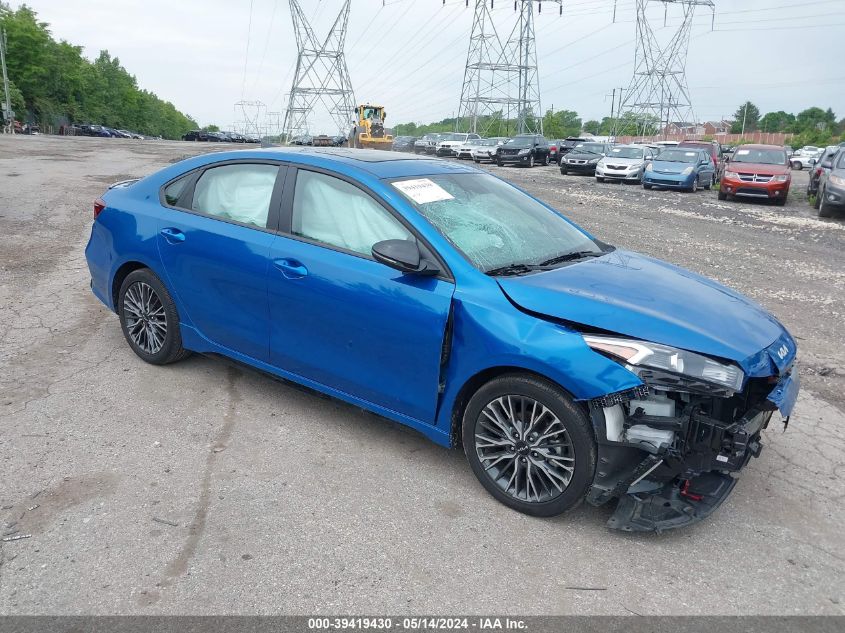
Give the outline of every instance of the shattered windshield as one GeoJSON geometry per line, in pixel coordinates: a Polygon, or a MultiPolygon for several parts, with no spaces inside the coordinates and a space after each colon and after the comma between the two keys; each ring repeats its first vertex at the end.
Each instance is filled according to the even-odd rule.
{"type": "Polygon", "coordinates": [[[559,265],[577,257],[596,256],[604,252],[600,245],[562,217],[509,184],[489,174],[448,174],[392,182],[393,187],[402,193],[424,217],[459,250],[477,269],[488,272],[507,267],[551,265],[551,260],[560,259],[559,265]]]}

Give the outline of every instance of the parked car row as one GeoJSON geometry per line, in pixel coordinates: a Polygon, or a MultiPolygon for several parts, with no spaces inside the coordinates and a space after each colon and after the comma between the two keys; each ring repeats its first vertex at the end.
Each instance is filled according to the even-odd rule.
{"type": "Polygon", "coordinates": [[[826,147],[817,165],[812,171],[807,193],[819,217],[830,217],[835,213],[841,214],[845,212],[845,143],[835,146],[826,147]]]}
{"type": "Polygon", "coordinates": [[[306,134],[292,138],[289,144],[300,146],[331,146],[338,147],[348,145],[348,138],[343,135],[327,136],[329,135],[320,135],[314,136],[306,134]]]}
{"type": "Polygon", "coordinates": [[[261,139],[251,135],[244,135],[234,132],[221,131],[215,132],[200,130],[194,130],[183,135],[182,141],[218,142],[249,143],[260,143],[261,139]]]}
{"type": "Polygon", "coordinates": [[[158,137],[144,135],[133,131],[122,129],[116,129],[101,125],[89,124],[73,124],[63,129],[63,133],[70,135],[98,137],[105,137],[135,139],[161,139],[158,137]]]}

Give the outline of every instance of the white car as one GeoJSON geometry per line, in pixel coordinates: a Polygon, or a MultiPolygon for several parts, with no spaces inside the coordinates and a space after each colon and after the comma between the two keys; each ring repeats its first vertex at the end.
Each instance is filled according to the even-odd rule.
{"type": "Polygon", "coordinates": [[[487,140],[478,138],[479,139],[470,139],[458,146],[453,150],[455,156],[459,159],[473,159],[472,152],[473,148],[479,146],[482,141],[487,140]]]}
{"type": "Polygon", "coordinates": [[[454,156],[457,148],[469,140],[482,138],[478,134],[470,133],[453,133],[446,134],[436,143],[436,156],[454,156]]]}
{"type": "Polygon", "coordinates": [[[791,168],[795,170],[802,170],[806,166],[812,166],[817,162],[824,150],[815,146],[805,146],[795,152],[789,160],[791,168]]]}
{"type": "Polygon", "coordinates": [[[646,165],[654,159],[654,150],[646,146],[633,144],[615,146],[610,149],[606,156],[602,157],[596,165],[595,176],[597,182],[608,180],[628,181],[637,183],[641,182],[646,165]]]}
{"type": "Polygon", "coordinates": [[[474,146],[471,151],[471,158],[477,163],[485,161],[495,162],[495,158],[498,147],[506,143],[509,139],[505,137],[492,137],[494,138],[480,139],[478,144],[474,146]]]}

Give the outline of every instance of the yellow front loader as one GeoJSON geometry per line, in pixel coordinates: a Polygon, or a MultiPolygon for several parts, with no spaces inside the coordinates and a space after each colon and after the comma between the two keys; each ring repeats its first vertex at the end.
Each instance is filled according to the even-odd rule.
{"type": "Polygon", "coordinates": [[[385,133],[384,123],[386,116],[385,107],[369,104],[365,104],[357,106],[357,137],[355,146],[361,148],[392,150],[393,136],[385,133]]]}

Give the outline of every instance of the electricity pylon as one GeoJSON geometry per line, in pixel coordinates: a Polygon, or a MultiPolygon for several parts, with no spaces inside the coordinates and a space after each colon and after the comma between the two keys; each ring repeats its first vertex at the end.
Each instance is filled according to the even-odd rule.
{"type": "Polygon", "coordinates": [[[301,7],[299,0],[290,0],[290,7],[298,50],[297,63],[284,120],[283,129],[287,140],[298,134],[308,133],[308,119],[318,101],[323,104],[336,124],[338,132],[345,135],[352,123],[355,107],[355,100],[344,53],[344,47],[350,10],[350,0],[345,0],[326,38],[322,42],[318,40],[301,7]]]}
{"type": "MultiPolygon", "coordinates": [[[[632,115],[637,124],[637,135],[650,135],[659,130],[666,130],[670,122],[695,123],[686,75],[686,62],[694,13],[697,6],[707,6],[715,16],[715,4],[713,0],[636,0],[636,34],[637,42],[634,73],[618,111],[621,116],[632,115]],[[682,21],[666,44],[661,44],[656,37],[647,8],[659,2],[663,4],[663,27],[668,25],[668,9],[670,5],[679,6],[682,16],[682,21]]],[[[619,117],[614,124],[613,134],[618,133],[619,117]]]]}
{"type": "MultiPolygon", "coordinates": [[[[538,12],[542,11],[542,0],[515,0],[514,6],[518,18],[507,40],[501,40],[492,16],[493,0],[476,0],[472,27],[458,116],[457,130],[487,134],[493,123],[503,118],[509,120],[516,115],[516,133],[542,133],[542,113],[538,73],[534,23],[536,2],[538,12]]],[[[546,4],[557,4],[562,15],[563,0],[546,0],[546,4]]]]}

